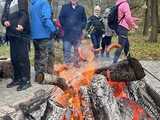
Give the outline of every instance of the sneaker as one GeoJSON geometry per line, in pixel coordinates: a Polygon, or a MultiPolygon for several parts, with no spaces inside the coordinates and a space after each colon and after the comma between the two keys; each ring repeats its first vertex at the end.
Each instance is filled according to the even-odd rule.
{"type": "Polygon", "coordinates": [[[35,77],[35,82],[37,82],[41,84],[44,80],[44,74],[40,72],[41,73],[37,73],[35,77]]]}
{"type": "Polygon", "coordinates": [[[6,88],[7,86],[7,88],[11,88],[16,86],[19,85],[19,82],[15,81],[17,82],[13,81],[11,83],[7,84],[6,88]]]}
{"type": "Polygon", "coordinates": [[[30,86],[31,88],[31,83],[29,81],[25,84],[20,85],[17,87],[17,91],[20,91],[28,89],[30,86]]]}

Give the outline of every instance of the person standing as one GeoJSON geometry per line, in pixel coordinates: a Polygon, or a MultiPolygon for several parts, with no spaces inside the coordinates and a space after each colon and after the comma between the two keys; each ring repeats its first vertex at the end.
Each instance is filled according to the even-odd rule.
{"type": "MultiPolygon", "coordinates": [[[[106,8],[104,12],[104,16],[103,14],[105,27],[105,32],[102,36],[102,40],[101,45],[102,48],[101,53],[102,58],[103,57],[106,50],[109,46],[110,44],[111,46],[112,35],[113,37],[113,31],[109,28],[108,23],[108,16],[110,12],[110,8],[106,8]]],[[[110,56],[108,51],[107,53],[106,51],[106,57],[109,57],[110,56]]]]}
{"type": "Polygon", "coordinates": [[[28,36],[29,36],[30,29],[29,26],[29,19],[27,5],[27,0],[6,0],[4,9],[1,21],[3,26],[7,27],[6,28],[6,38],[10,43],[10,52],[11,60],[13,67],[14,72],[13,75],[12,81],[7,86],[7,88],[10,88],[19,85],[17,88],[17,91],[25,90],[31,86],[30,79],[30,70],[29,51],[29,43],[30,41],[28,36]]]}
{"type": "MultiPolygon", "coordinates": [[[[40,83],[42,81],[47,78],[51,78],[52,80],[53,74],[51,77],[51,75],[53,72],[53,70],[48,70],[49,57],[51,48],[53,43],[51,37],[54,33],[56,30],[56,29],[52,20],[52,17],[53,13],[52,8],[48,1],[49,0],[31,0],[29,4],[29,11],[31,27],[31,37],[32,37],[35,50],[35,57],[34,61],[35,61],[34,65],[35,71],[35,81],[40,83]]],[[[53,69],[53,66],[52,67],[53,69]]]]}
{"type": "Polygon", "coordinates": [[[105,30],[105,26],[103,22],[103,18],[101,16],[101,7],[97,5],[97,6],[94,7],[94,11],[93,15],[89,17],[87,25],[87,28],[85,29],[91,33],[89,33],[91,37],[93,47],[94,51],[95,49],[94,54],[97,59],[99,55],[99,50],[97,53],[96,49],[98,49],[102,46],[100,45],[101,43],[102,35],[104,34],[105,30]]]}
{"type": "Polygon", "coordinates": [[[117,0],[116,3],[116,5],[119,5],[118,10],[118,16],[119,24],[117,29],[116,32],[118,36],[118,43],[122,46],[116,50],[115,53],[113,60],[113,63],[117,63],[118,60],[121,54],[122,50],[124,50],[125,56],[127,56],[129,52],[129,44],[128,35],[128,31],[132,29],[137,29],[138,27],[135,22],[137,19],[138,21],[138,18],[132,17],[130,7],[128,2],[130,1],[127,0],[117,0]]]}
{"type": "Polygon", "coordinates": [[[80,67],[79,62],[79,54],[78,49],[80,45],[83,28],[84,30],[86,25],[87,20],[85,11],[84,7],[78,4],[79,0],[70,0],[69,3],[66,4],[62,6],[59,17],[60,23],[62,25],[62,29],[64,30],[63,42],[64,60],[65,65],[71,65],[73,63],[75,67],[80,67]],[[71,54],[72,46],[74,49],[74,55],[73,60],[71,54]]]}

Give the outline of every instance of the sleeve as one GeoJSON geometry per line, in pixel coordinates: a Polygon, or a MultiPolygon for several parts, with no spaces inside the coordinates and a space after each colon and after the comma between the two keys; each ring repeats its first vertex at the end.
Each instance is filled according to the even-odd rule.
{"type": "Polygon", "coordinates": [[[18,24],[23,26],[24,27],[26,22],[28,19],[28,4],[27,6],[25,0],[18,0],[19,13],[20,17],[18,23],[18,24]]]}
{"type": "Polygon", "coordinates": [[[91,17],[89,17],[87,23],[86,28],[87,32],[89,30],[92,23],[92,21],[91,17]]]}
{"type": "Polygon", "coordinates": [[[132,17],[130,8],[128,3],[125,3],[121,6],[122,10],[123,14],[124,12],[125,18],[125,19],[128,25],[132,28],[135,26],[136,26],[134,18],[132,17]]]}
{"type": "Polygon", "coordinates": [[[44,25],[45,26],[52,32],[55,32],[56,30],[55,26],[52,19],[52,13],[51,9],[52,11],[51,7],[48,2],[45,2],[44,4],[43,2],[42,9],[41,16],[42,14],[41,18],[42,22],[44,25]]]}
{"type": "Polygon", "coordinates": [[[10,3],[5,2],[5,4],[2,15],[1,22],[4,27],[4,22],[8,20],[9,9],[9,5],[8,4],[10,3]]]}
{"type": "Polygon", "coordinates": [[[87,19],[85,9],[83,7],[82,18],[82,29],[85,29],[87,23],[87,19]]]}

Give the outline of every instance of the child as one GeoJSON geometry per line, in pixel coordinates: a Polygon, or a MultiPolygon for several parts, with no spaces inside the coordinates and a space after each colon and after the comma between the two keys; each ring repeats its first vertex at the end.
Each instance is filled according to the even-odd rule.
{"type": "MultiPolygon", "coordinates": [[[[106,8],[104,14],[104,19],[105,29],[105,33],[102,37],[101,48],[102,46],[101,54],[102,58],[104,55],[105,49],[109,48],[107,47],[111,44],[112,34],[113,36],[113,31],[109,28],[108,23],[108,16],[110,12],[110,8],[106,8]]],[[[106,52],[106,57],[109,57],[109,52],[106,52]]]]}
{"type": "Polygon", "coordinates": [[[90,34],[93,46],[95,57],[98,57],[99,52],[95,50],[98,49],[100,48],[100,43],[102,36],[103,32],[104,34],[105,28],[103,22],[103,20],[101,16],[100,17],[101,11],[101,10],[100,6],[95,6],[94,10],[94,14],[90,17],[89,17],[87,26],[87,30],[89,33],[87,34],[90,34]]]}

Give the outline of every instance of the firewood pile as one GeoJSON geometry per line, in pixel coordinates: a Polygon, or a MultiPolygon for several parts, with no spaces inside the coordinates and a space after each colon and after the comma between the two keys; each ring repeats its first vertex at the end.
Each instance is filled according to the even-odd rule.
{"type": "Polygon", "coordinates": [[[10,59],[2,57],[0,57],[0,78],[11,78],[13,72],[12,65],[10,59]]]}
{"type": "MultiPolygon", "coordinates": [[[[62,90],[55,88],[50,92],[48,94],[44,91],[40,91],[36,93],[34,98],[28,102],[22,103],[16,108],[18,112],[17,111],[18,120],[160,120],[160,107],[158,98],[160,97],[154,90],[150,89],[148,85],[143,78],[144,78],[145,74],[141,65],[135,58],[130,58],[130,59],[122,61],[117,64],[109,66],[104,66],[100,68],[94,70],[94,73],[91,78],[89,77],[90,81],[84,84],[84,78],[87,72],[87,76],[93,70],[86,71],[79,76],[84,75],[82,80],[77,76],[75,80],[76,81],[66,82],[67,88],[62,90]]],[[[14,119],[8,116],[5,116],[4,120],[10,120],[14,119]]]]}

